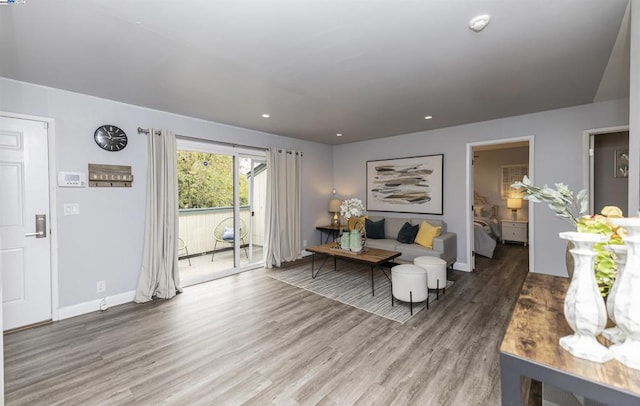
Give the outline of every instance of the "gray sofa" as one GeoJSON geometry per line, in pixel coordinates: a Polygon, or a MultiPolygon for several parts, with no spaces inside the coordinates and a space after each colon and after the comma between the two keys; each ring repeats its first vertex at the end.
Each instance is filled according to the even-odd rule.
{"type": "MultiPolygon", "coordinates": [[[[457,237],[455,233],[447,232],[446,224],[443,220],[414,218],[395,218],[385,217],[384,229],[385,239],[379,239],[367,238],[366,244],[368,247],[398,251],[403,254],[396,259],[402,261],[412,262],[417,256],[434,256],[442,259],[447,262],[447,267],[452,267],[457,257],[457,237]],[[418,244],[407,244],[401,243],[396,239],[399,231],[406,221],[413,225],[420,224],[424,219],[432,225],[438,227],[442,227],[442,232],[440,236],[434,238],[433,245],[433,249],[427,248],[418,244]]],[[[379,221],[384,217],[378,216],[369,216],[370,221],[379,221]]]]}

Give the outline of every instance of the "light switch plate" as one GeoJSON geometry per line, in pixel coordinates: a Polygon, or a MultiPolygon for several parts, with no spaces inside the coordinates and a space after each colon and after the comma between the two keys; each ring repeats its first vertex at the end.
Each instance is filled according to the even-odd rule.
{"type": "Polygon", "coordinates": [[[79,203],[66,203],[63,205],[64,215],[78,215],[79,213],[79,203]]]}

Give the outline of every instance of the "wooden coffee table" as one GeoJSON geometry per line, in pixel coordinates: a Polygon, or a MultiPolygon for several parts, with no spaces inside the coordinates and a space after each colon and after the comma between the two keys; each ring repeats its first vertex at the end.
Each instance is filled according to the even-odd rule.
{"type": "Polygon", "coordinates": [[[312,260],[312,266],[311,273],[312,279],[315,279],[324,264],[324,262],[319,266],[317,271],[314,272],[316,254],[321,254],[334,259],[334,271],[337,271],[337,258],[342,258],[351,261],[369,264],[371,271],[371,278],[372,296],[375,296],[374,283],[374,268],[377,267],[382,270],[384,275],[388,278],[390,277],[383,271],[383,266],[401,255],[401,252],[365,247],[362,252],[357,253],[341,249],[336,243],[329,243],[316,246],[307,247],[306,250],[313,253],[312,260]]]}

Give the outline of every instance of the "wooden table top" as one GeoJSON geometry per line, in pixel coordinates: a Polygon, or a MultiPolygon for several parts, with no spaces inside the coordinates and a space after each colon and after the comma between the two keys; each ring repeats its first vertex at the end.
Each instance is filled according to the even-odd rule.
{"type": "MultiPolygon", "coordinates": [[[[570,282],[569,278],[533,273],[529,273],[525,281],[500,349],[503,353],[552,368],[596,383],[620,389],[627,392],[640,394],[640,370],[631,369],[615,360],[600,364],[572,356],[559,345],[559,338],[573,333],[564,316],[564,298],[570,282]]],[[[601,342],[609,347],[610,343],[600,337],[601,342]]]]}
{"type": "Polygon", "coordinates": [[[401,252],[365,247],[362,252],[357,253],[341,249],[336,243],[322,244],[324,245],[313,246],[305,248],[307,251],[332,256],[347,258],[357,261],[373,264],[380,264],[388,261],[401,255],[401,252]]]}

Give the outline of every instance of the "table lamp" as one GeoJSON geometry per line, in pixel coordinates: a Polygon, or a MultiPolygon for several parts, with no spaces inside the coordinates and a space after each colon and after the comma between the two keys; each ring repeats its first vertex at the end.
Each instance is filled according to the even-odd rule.
{"type": "Polygon", "coordinates": [[[513,220],[517,220],[517,210],[522,208],[522,198],[508,198],[507,201],[507,208],[512,210],[512,218],[513,220]]]}
{"type": "Polygon", "coordinates": [[[329,203],[329,212],[333,213],[333,215],[331,223],[332,226],[339,226],[340,224],[340,220],[338,214],[340,212],[341,200],[335,199],[331,199],[329,203]]]}

